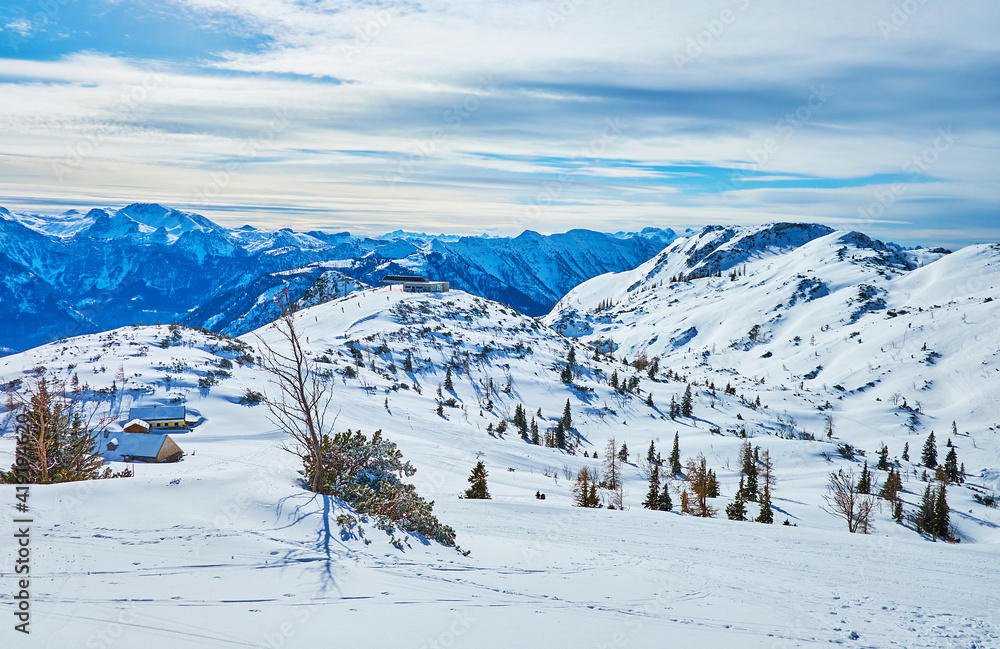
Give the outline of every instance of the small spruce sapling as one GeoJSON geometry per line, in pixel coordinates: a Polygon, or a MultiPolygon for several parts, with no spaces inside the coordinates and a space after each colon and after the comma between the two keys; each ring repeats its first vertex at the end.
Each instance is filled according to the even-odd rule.
{"type": "Polygon", "coordinates": [[[464,498],[469,499],[491,499],[488,489],[487,482],[488,473],[483,462],[479,461],[473,469],[468,480],[471,486],[464,492],[464,498]]]}

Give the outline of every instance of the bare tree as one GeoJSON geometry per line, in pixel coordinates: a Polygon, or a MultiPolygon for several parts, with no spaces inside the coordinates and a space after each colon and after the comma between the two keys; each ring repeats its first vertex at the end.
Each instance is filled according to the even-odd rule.
{"type": "Polygon", "coordinates": [[[624,491],[621,474],[621,461],[618,456],[618,447],[615,439],[613,436],[608,442],[605,452],[605,457],[604,461],[605,469],[603,478],[602,486],[610,491],[610,504],[616,509],[623,509],[624,505],[624,491]]]}
{"type": "Polygon", "coordinates": [[[286,449],[304,461],[308,458],[313,464],[309,489],[314,492],[321,492],[325,483],[322,447],[324,433],[328,430],[325,421],[331,400],[330,385],[317,372],[313,361],[308,357],[295,323],[295,304],[285,297],[279,300],[282,315],[270,325],[283,339],[283,345],[272,344],[257,336],[258,341],[263,351],[260,358],[261,367],[271,376],[269,383],[275,388],[265,395],[265,402],[270,412],[270,420],[293,439],[295,446],[286,449]]]}
{"type": "Polygon", "coordinates": [[[842,469],[830,474],[830,480],[827,493],[823,497],[827,505],[821,509],[847,522],[849,533],[869,534],[875,531],[870,519],[877,501],[876,497],[861,492],[858,488],[853,472],[845,473],[842,469]]]}

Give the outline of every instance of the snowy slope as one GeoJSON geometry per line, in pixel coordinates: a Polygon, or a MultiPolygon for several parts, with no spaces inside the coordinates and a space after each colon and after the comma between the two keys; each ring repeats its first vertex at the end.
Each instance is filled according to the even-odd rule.
{"type": "Polygon", "coordinates": [[[702,382],[731,383],[740,393],[760,394],[764,404],[786,412],[801,430],[820,435],[826,415],[834,416],[840,436],[872,454],[885,442],[893,457],[900,457],[907,443],[914,458],[931,430],[944,442],[956,421],[960,439],[953,440],[970,473],[988,481],[996,457],[1000,456],[1000,401],[1000,308],[1000,247],[971,246],[951,255],[932,251],[907,251],[852,233],[809,225],[783,225],[739,230],[707,229],[697,236],[676,241],[658,256],[630,272],[600,276],[574,289],[544,320],[555,328],[588,343],[614,349],[616,356],[630,360],[643,353],[702,382]],[[675,282],[682,273],[696,279],[675,282]],[[700,271],[712,276],[697,278],[700,271]]]}
{"type": "MultiPolygon", "coordinates": [[[[867,448],[867,432],[841,424],[833,441],[800,439],[786,434],[788,412],[805,422],[815,394],[765,382],[725,396],[717,377],[741,375],[720,367],[683,369],[684,355],[673,366],[693,378],[712,370],[720,389],[695,386],[695,418],[670,421],[660,409],[684,390],[685,382],[636,372],[619,361],[593,360],[585,346],[508,307],[457,291],[427,297],[371,288],[303,310],[295,317],[310,350],[332,383],[336,429],[382,430],[418,468],[414,481],[471,556],[411,538],[399,550],[377,529],[341,531],[337,502],[309,495],[299,484],[298,467],[262,407],[237,404],[246,389],[267,390],[267,379],[256,366],[236,364],[212,388],[198,388],[198,380],[244,352],[239,343],[214,334],[156,326],[132,327],[67,340],[0,359],[0,383],[29,378],[38,365],[54,376],[76,374],[88,391],[109,387],[120,366],[129,383],[115,407],[183,400],[205,420],[176,440],[188,454],[178,465],[138,465],[136,478],[32,488],[37,579],[33,641],[45,646],[141,644],[150,647],[327,645],[333,637],[349,646],[661,646],[670,644],[750,647],[843,645],[873,647],[998,646],[997,548],[1000,512],[974,503],[968,488],[951,488],[952,519],[967,542],[956,546],[929,542],[878,512],[874,537],[850,535],[820,505],[828,471],[859,466],[832,451],[845,440],[867,448]],[[719,510],[732,499],[738,479],[739,428],[774,457],[778,482],[773,503],[778,524],[786,518],[796,527],[702,519],[640,509],[647,486],[636,461],[653,439],[664,456],[676,432],[685,458],[703,452],[720,479],[719,510]],[[624,469],[626,512],[572,508],[569,476],[582,466],[599,469],[602,461],[580,455],[603,451],[610,436],[629,446],[631,463],[624,469]],[[485,432],[522,403],[544,430],[554,425],[569,398],[580,443],[578,454],[530,445],[509,428],[503,439],[485,432]],[[458,500],[478,459],[486,462],[493,501],[458,500]],[[605,382],[612,371],[640,379],[639,394],[619,394],[605,382]],[[570,346],[575,344],[580,367],[571,386],[558,380],[570,346]],[[438,390],[450,361],[456,387],[439,398],[456,402],[437,415],[438,390]],[[750,408],[742,394],[760,394],[768,408],[750,408]],[[401,369],[408,350],[413,356],[414,372],[401,369]]],[[[1000,464],[991,431],[971,429],[958,443],[962,459],[996,489],[1000,464]]],[[[912,509],[924,485],[909,475],[904,498],[912,509]]],[[[242,337],[245,344],[279,340],[272,328],[242,337]]],[[[0,437],[0,463],[12,461],[13,439],[0,437]]],[[[12,607],[11,593],[3,590],[0,608],[12,607]]]]}

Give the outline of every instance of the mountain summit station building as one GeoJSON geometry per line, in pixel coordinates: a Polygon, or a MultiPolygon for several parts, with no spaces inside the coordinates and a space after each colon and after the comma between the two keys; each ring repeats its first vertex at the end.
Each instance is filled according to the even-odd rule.
{"type": "Polygon", "coordinates": [[[401,285],[402,292],[446,292],[450,290],[449,282],[445,281],[431,281],[422,276],[412,275],[387,275],[382,278],[382,282],[390,285],[390,291],[393,285],[401,285]]]}

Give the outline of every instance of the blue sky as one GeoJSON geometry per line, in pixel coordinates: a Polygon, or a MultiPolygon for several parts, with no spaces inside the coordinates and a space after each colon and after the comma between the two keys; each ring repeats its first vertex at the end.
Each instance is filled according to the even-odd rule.
{"type": "Polygon", "coordinates": [[[527,228],[549,233],[577,227],[611,230],[804,220],[859,230],[902,243],[929,245],[1000,241],[1000,177],[1000,5],[978,0],[844,0],[838,3],[743,0],[674,1],[484,0],[342,2],[335,0],[42,0],[0,5],[0,206],[41,212],[151,200],[197,211],[222,223],[377,232],[396,230],[513,234],[527,228]]]}

